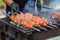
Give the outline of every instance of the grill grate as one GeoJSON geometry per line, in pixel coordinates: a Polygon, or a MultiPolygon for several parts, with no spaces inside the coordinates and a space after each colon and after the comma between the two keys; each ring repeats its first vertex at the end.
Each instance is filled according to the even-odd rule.
{"type": "Polygon", "coordinates": [[[20,31],[24,32],[25,33],[36,31],[41,32],[41,29],[46,31],[50,29],[53,29],[58,28],[57,25],[58,24],[50,24],[49,26],[37,28],[33,27],[33,29],[29,29],[25,28],[22,26],[20,26],[10,21],[7,21],[6,17],[5,19],[0,19],[0,23],[1,21],[4,25],[4,23],[9,26],[11,26],[19,30],[20,31]]]}

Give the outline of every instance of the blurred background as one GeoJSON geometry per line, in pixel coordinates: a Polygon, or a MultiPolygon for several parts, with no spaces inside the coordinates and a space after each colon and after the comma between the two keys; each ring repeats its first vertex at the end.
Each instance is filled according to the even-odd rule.
{"type": "Polygon", "coordinates": [[[5,6],[4,2],[1,0],[0,1],[0,9],[4,8],[5,6]]]}
{"type": "Polygon", "coordinates": [[[0,1],[0,18],[2,18],[6,16],[2,13],[5,12],[5,7],[6,7],[5,3],[1,0],[0,1]]]}

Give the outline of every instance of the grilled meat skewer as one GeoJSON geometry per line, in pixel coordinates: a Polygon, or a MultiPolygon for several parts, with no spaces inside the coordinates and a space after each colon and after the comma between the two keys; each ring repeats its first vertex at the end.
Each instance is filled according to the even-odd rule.
{"type": "Polygon", "coordinates": [[[16,23],[18,23],[18,25],[23,25],[25,27],[30,29],[34,27],[33,26],[35,27],[46,26],[49,24],[48,21],[43,18],[37,17],[39,16],[35,16],[32,14],[27,14],[29,13],[25,14],[18,14],[14,16],[15,15],[11,15],[10,18],[10,19],[16,23]]]}

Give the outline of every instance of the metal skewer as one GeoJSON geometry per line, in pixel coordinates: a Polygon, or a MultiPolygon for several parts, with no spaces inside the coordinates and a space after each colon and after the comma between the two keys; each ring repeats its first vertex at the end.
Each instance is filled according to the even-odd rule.
{"type": "Polygon", "coordinates": [[[47,29],[42,27],[39,27],[42,29],[46,31],[47,31],[47,29]]]}
{"type": "Polygon", "coordinates": [[[56,23],[52,23],[55,25],[60,25],[60,24],[56,23]]]}
{"type": "Polygon", "coordinates": [[[54,29],[56,29],[50,26],[47,26],[49,28],[54,29]]]}
{"type": "Polygon", "coordinates": [[[59,28],[55,25],[50,24],[50,26],[57,28],[59,28]]]}
{"type": "Polygon", "coordinates": [[[42,32],[40,30],[34,27],[32,27],[33,29],[39,32],[42,32]]]}

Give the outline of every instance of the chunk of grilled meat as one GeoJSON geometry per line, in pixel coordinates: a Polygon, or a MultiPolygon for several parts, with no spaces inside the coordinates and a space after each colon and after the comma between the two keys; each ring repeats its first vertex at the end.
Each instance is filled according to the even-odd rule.
{"type": "Polygon", "coordinates": [[[19,25],[23,25],[25,27],[30,29],[34,26],[35,27],[46,26],[50,23],[43,17],[41,18],[38,16],[34,16],[33,14],[29,14],[27,13],[25,14],[18,14],[14,16],[15,15],[11,15],[10,18],[10,19],[19,25]]]}

